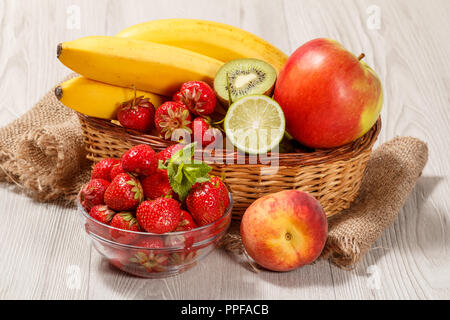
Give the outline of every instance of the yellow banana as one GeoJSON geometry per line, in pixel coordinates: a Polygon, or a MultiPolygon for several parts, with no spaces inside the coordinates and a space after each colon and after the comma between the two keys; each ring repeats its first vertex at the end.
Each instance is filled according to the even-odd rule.
{"type": "Polygon", "coordinates": [[[88,78],[110,84],[128,88],[134,86],[138,89],[167,96],[172,95],[185,82],[192,80],[202,80],[212,85],[213,79],[218,69],[223,65],[221,61],[184,49],[151,42],[125,38],[101,36],[85,37],[58,45],[58,58],[65,65],[74,71],[88,78]]]}
{"type": "MultiPolygon", "coordinates": [[[[77,77],[60,84],[55,90],[55,94],[60,101],[66,106],[74,110],[89,116],[107,119],[116,119],[118,107],[124,102],[133,99],[134,95],[134,90],[106,84],[88,79],[84,77],[77,77]]],[[[136,91],[136,97],[145,96],[156,108],[163,103],[164,97],[155,94],[142,91],[136,91]]]]}
{"type": "Polygon", "coordinates": [[[270,64],[279,72],[287,61],[287,55],[277,48],[261,38],[253,34],[236,27],[225,24],[205,20],[185,19],[166,19],[164,20],[157,20],[135,25],[122,31],[115,36],[119,37],[150,41],[163,44],[170,45],[190,50],[216,59],[225,62],[235,59],[248,58],[254,58],[266,61],[270,64]]]}

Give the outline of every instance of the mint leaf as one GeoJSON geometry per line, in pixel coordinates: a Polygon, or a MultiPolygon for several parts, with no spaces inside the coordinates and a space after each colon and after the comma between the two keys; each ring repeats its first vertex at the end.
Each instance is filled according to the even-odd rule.
{"type": "Polygon", "coordinates": [[[194,155],[197,142],[195,142],[186,146],[182,149],[178,151],[173,155],[172,156],[169,162],[169,166],[171,162],[172,163],[178,164],[183,163],[187,164],[192,162],[192,158],[194,155]]]}
{"type": "Polygon", "coordinates": [[[192,186],[192,184],[188,181],[186,177],[183,176],[182,179],[181,184],[176,181],[175,181],[173,176],[169,176],[169,181],[172,188],[179,196],[180,200],[184,200],[188,194],[192,186]]]}
{"type": "Polygon", "coordinates": [[[182,163],[178,166],[176,175],[174,177],[174,181],[180,184],[182,183],[183,177],[183,171],[184,163],[182,163]]]}
{"type": "Polygon", "coordinates": [[[172,188],[179,196],[181,201],[185,199],[193,185],[198,182],[210,181],[209,173],[212,168],[205,163],[197,163],[192,160],[195,152],[196,143],[193,143],[180,150],[172,156],[167,167],[167,172],[169,177],[169,181],[172,188]]]}

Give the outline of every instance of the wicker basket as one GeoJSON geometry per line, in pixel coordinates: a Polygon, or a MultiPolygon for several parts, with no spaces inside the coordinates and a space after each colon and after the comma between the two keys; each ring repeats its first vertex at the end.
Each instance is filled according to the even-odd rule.
{"type": "MultiPolygon", "coordinates": [[[[260,164],[235,164],[240,162],[234,161],[233,164],[210,164],[213,168],[213,174],[223,177],[233,196],[234,200],[233,218],[240,219],[248,206],[254,201],[264,195],[287,189],[298,189],[308,192],[318,199],[323,207],[328,217],[332,216],[349,207],[357,195],[368,159],[381,127],[380,118],[368,133],[354,142],[338,148],[292,153],[279,153],[279,169],[275,173],[271,166],[260,164]]],[[[108,157],[119,158],[121,154],[133,146],[142,143],[150,145],[157,152],[169,146],[172,142],[164,140],[156,136],[143,134],[117,126],[109,121],[78,114],[83,131],[84,140],[89,159],[95,162],[108,157]]],[[[243,156],[234,152],[223,154],[223,158],[235,160],[243,156]]]]}

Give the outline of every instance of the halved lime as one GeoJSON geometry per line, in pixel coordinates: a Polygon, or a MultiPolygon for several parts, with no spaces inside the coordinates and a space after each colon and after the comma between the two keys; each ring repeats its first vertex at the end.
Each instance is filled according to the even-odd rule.
{"type": "Polygon", "coordinates": [[[235,147],[250,154],[263,154],[275,148],[282,140],[285,130],[285,120],[283,111],[276,101],[264,95],[250,95],[242,98],[233,103],[228,110],[224,123],[224,127],[227,137],[235,147]]]}

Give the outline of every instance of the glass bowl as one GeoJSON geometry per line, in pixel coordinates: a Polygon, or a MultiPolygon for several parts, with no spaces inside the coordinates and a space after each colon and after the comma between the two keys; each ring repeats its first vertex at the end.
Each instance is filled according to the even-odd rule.
{"type": "Polygon", "coordinates": [[[193,267],[215,249],[220,240],[225,235],[230,225],[233,200],[229,192],[230,203],[223,216],[218,220],[210,224],[188,231],[174,232],[163,234],[158,234],[143,232],[136,232],[119,229],[102,223],[92,218],[81,205],[79,196],[77,202],[83,225],[95,249],[114,266],[129,274],[146,278],[162,278],[174,276],[193,267]],[[147,243],[147,248],[135,243],[147,243]]]}

